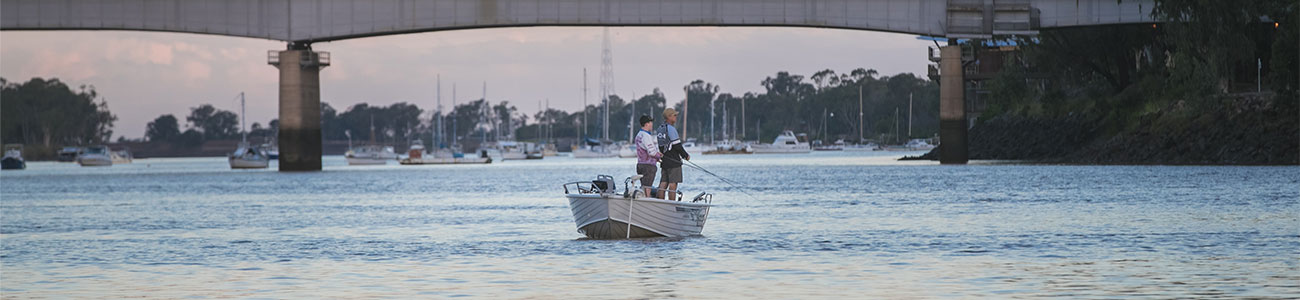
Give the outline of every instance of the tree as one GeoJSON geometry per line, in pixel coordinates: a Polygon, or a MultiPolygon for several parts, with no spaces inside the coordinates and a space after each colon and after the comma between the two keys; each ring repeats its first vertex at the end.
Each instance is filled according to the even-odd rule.
{"type": "Polygon", "coordinates": [[[693,129],[697,137],[705,137],[707,135],[710,113],[710,105],[719,91],[720,87],[716,85],[698,79],[691,82],[684,87],[687,95],[687,103],[690,107],[678,107],[678,111],[684,111],[681,116],[687,120],[678,129],[683,130],[682,135],[684,138],[693,136],[685,131],[693,129]],[[695,114],[693,118],[689,113],[693,111],[695,114]]]}
{"type": "Polygon", "coordinates": [[[191,128],[196,128],[200,130],[204,140],[212,140],[233,138],[239,136],[239,124],[238,115],[228,111],[215,109],[211,104],[205,104],[198,107],[192,108],[190,114],[186,119],[189,123],[191,128]]]}
{"type": "MultiPolygon", "coordinates": [[[[1183,64],[1192,64],[1197,67],[1185,71],[1211,74],[1210,82],[1189,83],[1196,84],[1216,85],[1225,88],[1236,66],[1240,66],[1242,62],[1250,62],[1248,69],[1253,73],[1256,59],[1270,61],[1271,52],[1264,41],[1270,39],[1276,30],[1260,30],[1264,28],[1276,29],[1280,26],[1260,21],[1270,19],[1285,24],[1290,30],[1294,30],[1294,17],[1300,9],[1293,0],[1229,1],[1197,0],[1156,1],[1152,14],[1156,17],[1168,21],[1162,25],[1167,29],[1166,39],[1184,58],[1183,64]]],[[[1286,47],[1292,50],[1287,54],[1294,57],[1296,43],[1289,43],[1286,47]]]]}
{"type": "Polygon", "coordinates": [[[171,142],[180,136],[181,132],[180,132],[177,118],[170,114],[164,114],[147,124],[145,136],[149,141],[158,142],[171,142]]]}
{"type": "Polygon", "coordinates": [[[65,84],[57,79],[34,78],[22,84],[16,84],[0,78],[0,121],[0,134],[6,143],[40,144],[48,148],[58,144],[82,145],[100,143],[108,141],[112,134],[112,127],[117,118],[109,110],[106,101],[96,101],[99,95],[92,86],[81,86],[75,92],[65,84]]]}

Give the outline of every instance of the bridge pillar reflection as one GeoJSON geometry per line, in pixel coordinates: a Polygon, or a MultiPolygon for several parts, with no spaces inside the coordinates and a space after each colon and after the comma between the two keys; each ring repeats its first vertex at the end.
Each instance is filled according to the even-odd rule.
{"type": "Polygon", "coordinates": [[[279,121],[278,146],[280,151],[279,164],[279,171],[321,171],[322,139],[320,112],[320,82],[319,73],[321,69],[329,65],[329,52],[312,52],[309,44],[290,43],[287,50],[279,51],[272,50],[268,52],[268,64],[278,67],[280,73],[279,88],[279,121]]]}
{"type": "Polygon", "coordinates": [[[968,163],[967,129],[966,110],[964,96],[965,88],[963,76],[962,50],[960,45],[951,42],[948,46],[940,47],[940,136],[939,159],[941,164],[964,164],[968,163]]]}

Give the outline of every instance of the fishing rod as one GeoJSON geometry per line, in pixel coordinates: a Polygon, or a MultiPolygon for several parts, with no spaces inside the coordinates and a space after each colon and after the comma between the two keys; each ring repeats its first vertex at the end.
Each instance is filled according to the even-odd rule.
{"type": "Polygon", "coordinates": [[[731,180],[723,177],[712,172],[688,160],[681,160],[686,165],[701,171],[707,174],[717,178],[721,181],[730,185],[743,193],[748,194],[751,198],[755,196],[749,192],[743,187],[731,180]]]}

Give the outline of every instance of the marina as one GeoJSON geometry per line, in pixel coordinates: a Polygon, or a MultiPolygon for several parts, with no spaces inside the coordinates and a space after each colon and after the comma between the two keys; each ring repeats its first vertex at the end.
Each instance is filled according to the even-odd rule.
{"type": "Polygon", "coordinates": [[[1174,297],[1196,293],[1229,297],[1286,297],[1300,293],[1294,267],[1300,194],[1294,189],[1300,170],[1292,166],[1053,166],[979,162],[956,169],[922,161],[896,161],[897,157],[921,152],[878,152],[700,156],[692,160],[721,176],[744,184],[752,196],[700,171],[686,168],[683,189],[715,194],[706,225],[697,237],[591,240],[576,231],[573,210],[559,185],[608,173],[620,181],[632,174],[631,160],[558,158],[485,164],[404,166],[396,165],[349,166],[342,156],[325,156],[323,172],[282,173],[267,169],[229,171],[225,158],[151,158],[109,168],[82,168],[70,163],[29,162],[28,171],[0,172],[5,187],[0,204],[5,297],[21,298],[71,294],[96,298],[163,297],[249,297],[290,293],[301,297],[507,297],[622,298],[632,294],[655,298],[777,298],[1116,297],[1136,292],[1174,297]],[[607,288],[590,289],[595,280],[607,288]]]}

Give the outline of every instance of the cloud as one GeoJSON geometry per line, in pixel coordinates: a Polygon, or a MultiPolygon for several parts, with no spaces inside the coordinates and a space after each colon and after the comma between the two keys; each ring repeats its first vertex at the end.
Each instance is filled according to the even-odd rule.
{"type": "Polygon", "coordinates": [[[212,71],[210,66],[204,63],[196,61],[188,61],[182,64],[182,69],[183,73],[186,77],[185,78],[192,83],[196,83],[200,80],[209,79],[212,71]]]}
{"type": "Polygon", "coordinates": [[[9,78],[16,81],[23,80],[32,77],[57,77],[65,81],[82,81],[94,77],[100,73],[93,65],[87,63],[82,54],[71,52],[61,52],[49,51],[47,52],[38,52],[31,59],[24,61],[23,69],[22,73],[31,75],[20,78],[9,78]]]}

